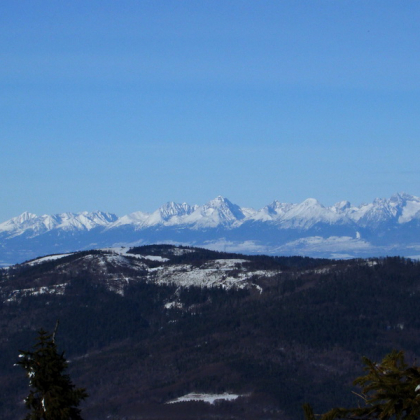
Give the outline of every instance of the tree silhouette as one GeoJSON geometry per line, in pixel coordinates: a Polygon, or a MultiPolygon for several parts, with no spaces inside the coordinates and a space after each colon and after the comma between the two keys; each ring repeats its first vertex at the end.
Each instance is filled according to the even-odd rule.
{"type": "Polygon", "coordinates": [[[65,373],[68,365],[63,353],[58,353],[55,341],[55,334],[49,334],[42,329],[38,333],[37,341],[33,348],[33,351],[21,351],[19,356],[20,360],[16,363],[24,368],[29,379],[30,392],[25,401],[25,405],[30,412],[26,415],[25,420],[81,420],[79,405],[81,401],[88,396],[84,388],[80,388],[76,389],[71,380],[69,375],[65,373]]]}
{"type": "Polygon", "coordinates": [[[353,383],[362,387],[361,393],[357,395],[362,399],[362,404],[354,408],[334,408],[321,415],[315,415],[312,408],[309,404],[304,404],[304,412],[307,420],[330,420],[341,419],[356,420],[373,419],[386,420],[390,419],[403,420],[417,420],[420,416],[420,367],[414,366],[409,367],[405,361],[403,352],[393,351],[379,364],[373,362],[367,358],[363,358],[366,374],[356,379],[353,383]]]}

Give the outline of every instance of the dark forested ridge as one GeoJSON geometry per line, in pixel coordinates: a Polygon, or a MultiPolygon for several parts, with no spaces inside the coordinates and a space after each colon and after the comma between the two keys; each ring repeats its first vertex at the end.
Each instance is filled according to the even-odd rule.
{"type": "Polygon", "coordinates": [[[4,420],[20,419],[24,410],[22,400],[27,392],[26,378],[15,365],[19,351],[30,347],[39,328],[51,329],[60,320],[57,342],[70,362],[70,374],[77,385],[86,388],[90,396],[81,407],[85,420],[116,419],[301,419],[301,404],[309,400],[317,412],[323,412],[332,406],[355,405],[350,391],[352,379],[361,373],[361,355],[378,360],[393,349],[403,349],[409,361],[420,356],[420,263],[397,257],[379,259],[339,261],[292,257],[243,256],[192,248],[155,245],[135,248],[118,255],[109,250],[78,253],[38,263],[26,263],[0,272],[0,304],[0,411],[4,420]],[[202,402],[164,403],[192,392],[219,394],[226,392],[242,396],[233,401],[219,401],[212,405],[202,402]],[[189,277],[220,274],[220,282],[210,287],[181,285],[183,272],[189,277]],[[164,281],[163,273],[176,272],[175,282],[164,281]]]}

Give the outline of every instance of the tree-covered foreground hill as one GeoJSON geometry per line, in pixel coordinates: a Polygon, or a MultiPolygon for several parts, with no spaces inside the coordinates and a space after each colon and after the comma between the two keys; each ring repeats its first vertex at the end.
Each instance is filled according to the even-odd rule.
{"type": "Polygon", "coordinates": [[[27,379],[15,365],[20,350],[30,348],[40,327],[51,330],[59,318],[60,326],[56,339],[60,350],[65,350],[72,379],[90,394],[81,407],[84,420],[116,419],[302,419],[302,403],[310,402],[317,412],[325,412],[332,406],[353,406],[357,398],[351,393],[353,379],[361,374],[361,356],[379,360],[393,349],[403,349],[409,363],[420,356],[420,263],[401,258],[340,261],[320,260],[298,257],[253,257],[171,246],[147,246],[124,251],[108,250],[83,252],[52,257],[30,262],[1,271],[0,290],[0,413],[4,420],[24,418],[23,399],[27,393],[27,379]],[[193,392],[216,395],[226,394],[239,396],[231,401],[217,400],[213,405],[202,401],[167,403],[193,392]]]}

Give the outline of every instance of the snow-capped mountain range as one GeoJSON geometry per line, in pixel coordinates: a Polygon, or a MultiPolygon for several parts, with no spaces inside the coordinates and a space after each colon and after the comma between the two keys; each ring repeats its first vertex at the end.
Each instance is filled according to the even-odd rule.
{"type": "Polygon", "coordinates": [[[150,214],[139,211],[120,217],[109,213],[97,212],[68,213],[38,216],[27,212],[0,224],[0,263],[4,265],[21,262],[41,255],[96,248],[162,243],[183,244],[233,252],[340,258],[397,255],[416,257],[420,254],[420,197],[402,193],[387,199],[376,199],[371,203],[353,207],[347,200],[328,207],[311,198],[297,204],[274,202],[258,210],[241,207],[220,196],[201,206],[169,202],[150,214]]]}

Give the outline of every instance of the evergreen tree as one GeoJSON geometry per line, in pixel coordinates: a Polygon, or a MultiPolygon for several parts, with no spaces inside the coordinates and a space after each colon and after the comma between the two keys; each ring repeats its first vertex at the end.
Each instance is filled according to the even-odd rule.
{"type": "Polygon", "coordinates": [[[55,343],[55,334],[49,334],[45,331],[41,329],[38,333],[37,341],[32,351],[21,351],[18,364],[24,368],[27,373],[31,390],[28,396],[25,400],[25,404],[30,412],[26,415],[25,420],[81,420],[79,405],[81,401],[88,396],[84,388],[80,388],[76,389],[71,380],[69,375],[64,373],[68,365],[63,353],[58,353],[57,347],[55,343]]]}
{"type": "Polygon", "coordinates": [[[356,379],[353,383],[362,387],[361,394],[357,394],[362,400],[363,404],[354,408],[334,408],[321,415],[315,415],[312,408],[309,404],[304,404],[304,412],[307,420],[313,420],[317,418],[321,420],[350,419],[348,420],[373,419],[386,420],[390,419],[403,420],[417,420],[420,416],[420,367],[414,366],[409,367],[405,361],[403,352],[394,351],[386,356],[380,364],[375,363],[367,358],[363,358],[366,374],[356,379]]]}

